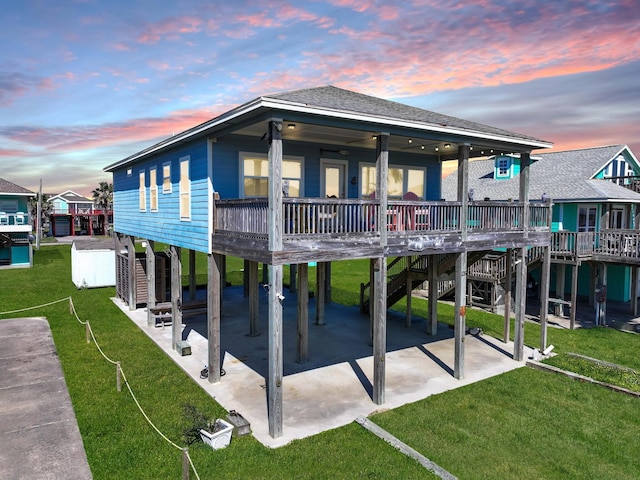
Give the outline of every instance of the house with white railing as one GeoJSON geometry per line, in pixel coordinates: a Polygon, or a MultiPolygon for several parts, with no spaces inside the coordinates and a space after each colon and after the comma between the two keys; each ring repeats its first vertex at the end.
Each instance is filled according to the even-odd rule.
{"type": "MultiPolygon", "coordinates": [[[[531,197],[553,202],[553,209],[550,256],[552,265],[549,298],[558,312],[568,309],[573,326],[578,298],[584,298],[590,305],[599,306],[597,320],[605,322],[606,300],[631,303],[631,308],[636,314],[640,283],[638,272],[640,265],[640,163],[627,145],[608,146],[538,154],[531,157],[529,193],[531,197]]],[[[521,164],[519,155],[496,155],[484,160],[470,162],[468,176],[469,186],[477,199],[504,201],[517,197],[521,164]]],[[[478,290],[483,288],[482,272],[492,272],[484,282],[504,283],[506,276],[504,252],[497,251],[469,268],[468,275],[477,282],[478,290]]],[[[454,172],[443,180],[443,196],[448,199],[455,198],[458,173],[454,172]]],[[[541,253],[533,249],[529,254],[531,273],[530,282],[535,283],[540,274],[537,267],[541,253]]]]}
{"type": "MultiPolygon", "coordinates": [[[[95,206],[92,200],[71,190],[67,190],[59,194],[53,195],[49,199],[53,207],[50,216],[50,234],[57,237],[64,236],[103,234],[106,232],[104,226],[104,212],[95,206]]],[[[112,212],[107,212],[110,217],[112,212]]]]}
{"type": "MultiPolygon", "coordinates": [[[[220,375],[222,359],[220,329],[223,276],[226,255],[244,258],[250,336],[257,333],[258,292],[268,291],[269,351],[266,395],[270,436],[281,437],[283,412],[283,269],[289,267],[291,278],[297,278],[297,360],[304,363],[308,358],[308,265],[316,266],[316,323],[323,323],[323,306],[331,284],[331,263],[355,259],[369,259],[369,284],[362,291],[371,322],[370,339],[373,357],[372,402],[385,403],[386,312],[398,295],[411,295],[418,274],[429,280],[428,335],[437,332],[437,303],[439,276],[450,275],[455,281],[455,344],[453,377],[464,378],[464,352],[467,258],[497,247],[510,248],[521,258],[531,246],[549,249],[551,204],[529,198],[529,160],[533,150],[551,148],[549,142],[513,132],[330,86],[262,96],[105,167],[113,174],[114,224],[117,246],[117,295],[133,309],[146,306],[150,326],[158,313],[171,315],[174,349],[180,349],[182,318],[189,301],[182,298],[180,274],[187,250],[189,278],[195,278],[193,252],[206,253],[209,263],[207,296],[209,382],[228,381],[220,375]],[[522,182],[510,202],[470,199],[467,174],[471,159],[491,150],[518,155],[522,182]],[[442,161],[456,159],[461,173],[454,198],[443,201],[441,183],[442,161]],[[170,262],[170,301],[157,304],[159,294],[165,294],[157,278],[170,262]],[[168,246],[168,257],[160,259],[153,247],[158,241],[168,246]],[[145,240],[146,254],[135,253],[135,237],[145,240]],[[266,280],[258,282],[258,264],[267,266],[266,280]]],[[[513,358],[523,361],[526,262],[520,262],[516,282],[518,307],[513,358]]]]}
{"type": "Polygon", "coordinates": [[[33,258],[30,238],[32,230],[29,212],[29,199],[35,196],[34,192],[1,178],[0,179],[0,268],[9,267],[31,267],[33,258]]]}

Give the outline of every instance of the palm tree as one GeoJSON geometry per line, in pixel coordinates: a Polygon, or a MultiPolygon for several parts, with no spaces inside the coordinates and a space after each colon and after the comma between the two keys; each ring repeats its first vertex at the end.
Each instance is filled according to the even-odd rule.
{"type": "Polygon", "coordinates": [[[34,230],[40,229],[40,232],[42,232],[42,226],[48,221],[49,217],[53,210],[53,205],[50,200],[51,195],[43,194],[42,197],[41,209],[40,213],[40,217],[38,220],[38,198],[37,196],[29,198],[29,211],[30,217],[33,221],[34,225],[33,226],[34,230]]]}
{"type": "Polygon", "coordinates": [[[103,234],[107,235],[107,228],[109,224],[108,217],[108,212],[112,209],[113,197],[113,184],[103,181],[101,181],[98,188],[94,189],[92,193],[94,204],[103,211],[104,222],[103,223],[103,234]]]}

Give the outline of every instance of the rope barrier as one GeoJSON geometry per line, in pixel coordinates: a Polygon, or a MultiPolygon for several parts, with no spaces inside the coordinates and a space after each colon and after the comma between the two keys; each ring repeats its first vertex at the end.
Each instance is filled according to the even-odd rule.
{"type": "Polygon", "coordinates": [[[189,464],[197,479],[201,480],[187,449],[179,446],[171,440],[158,429],[145,412],[137,399],[127,379],[119,361],[115,361],[109,358],[100,347],[91,328],[89,321],[82,321],[79,317],[76,310],[71,296],[41,305],[5,312],[0,312],[0,315],[10,314],[32,310],[49,306],[69,300],[69,304],[70,312],[81,325],[85,325],[87,330],[101,355],[106,360],[117,367],[118,373],[122,378],[130,394],[139,410],[150,426],[168,443],[175,448],[181,451],[183,455],[186,455],[189,464]]]}
{"type": "Polygon", "coordinates": [[[19,309],[10,311],[0,312],[0,315],[5,315],[22,312],[36,309],[48,306],[65,301],[71,299],[71,297],[65,297],[65,298],[44,304],[36,306],[19,309]]]}

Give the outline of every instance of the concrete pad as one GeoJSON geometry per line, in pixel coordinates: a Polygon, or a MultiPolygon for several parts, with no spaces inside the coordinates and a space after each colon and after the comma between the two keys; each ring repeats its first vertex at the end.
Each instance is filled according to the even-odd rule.
{"type": "MultiPolygon", "coordinates": [[[[411,328],[406,328],[404,315],[388,311],[385,403],[377,406],[372,400],[373,365],[372,348],[369,344],[369,320],[355,308],[332,304],[325,305],[325,325],[316,325],[314,321],[315,299],[310,299],[309,346],[309,362],[296,364],[297,314],[295,293],[287,293],[283,314],[283,436],[275,439],[269,436],[267,410],[266,379],[268,372],[268,325],[265,297],[260,298],[260,336],[249,337],[248,299],[243,297],[241,287],[225,288],[221,329],[221,345],[225,375],[217,385],[198,377],[207,362],[207,326],[205,316],[186,318],[182,326],[182,338],[191,345],[192,355],[182,357],[171,348],[172,327],[147,326],[146,309],[131,311],[120,300],[114,299],[115,303],[196,382],[227,410],[236,410],[250,422],[253,435],[266,446],[278,447],[293,441],[353,422],[359,415],[366,416],[376,411],[393,408],[524,366],[524,362],[517,362],[512,359],[513,346],[487,336],[465,336],[465,378],[459,381],[453,377],[454,359],[453,329],[440,324],[437,336],[426,335],[426,319],[415,316],[411,328]]],[[[525,347],[525,358],[531,356],[531,350],[525,347]]]]}
{"type": "Polygon", "coordinates": [[[43,318],[0,319],[0,363],[4,366],[0,370],[0,437],[2,444],[0,451],[0,470],[2,478],[75,479],[91,479],[92,475],[87,460],[75,415],[47,320],[43,318]]]}

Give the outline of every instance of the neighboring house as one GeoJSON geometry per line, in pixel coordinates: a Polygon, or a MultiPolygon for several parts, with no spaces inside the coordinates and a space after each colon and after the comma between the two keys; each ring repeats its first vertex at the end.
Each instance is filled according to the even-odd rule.
{"type": "MultiPolygon", "coordinates": [[[[638,282],[637,269],[640,265],[640,235],[638,218],[640,211],[640,164],[627,145],[608,146],[538,154],[531,158],[529,191],[531,198],[549,198],[553,203],[553,214],[551,250],[552,274],[551,288],[557,299],[564,300],[567,292],[571,297],[571,315],[574,320],[576,296],[588,297],[590,304],[603,299],[625,302],[638,297],[638,282]]],[[[469,187],[473,192],[474,199],[506,200],[517,197],[519,185],[520,160],[517,155],[498,155],[485,160],[474,161],[469,163],[469,187]]],[[[443,180],[443,197],[447,199],[456,198],[457,171],[443,180]]],[[[530,260],[534,261],[538,258],[533,255],[530,260]]]]}
{"type": "MultiPolygon", "coordinates": [[[[50,217],[50,231],[52,236],[74,236],[78,234],[83,235],[91,235],[104,232],[103,224],[104,222],[104,212],[94,206],[93,201],[71,190],[49,197],[53,207],[50,217]]],[[[108,212],[110,216],[112,212],[108,212]]]]}
{"type": "Polygon", "coordinates": [[[32,267],[32,249],[30,238],[32,227],[29,216],[29,199],[36,195],[32,191],[0,178],[0,267],[32,267]]]}
{"type": "MultiPolygon", "coordinates": [[[[456,278],[454,377],[464,377],[465,291],[466,258],[494,247],[512,248],[523,254],[530,244],[549,248],[549,205],[529,203],[525,184],[511,204],[475,206],[487,219],[501,218],[503,222],[469,221],[467,178],[460,178],[457,199],[441,201],[441,160],[455,158],[464,169],[470,158],[490,149],[519,153],[524,176],[531,150],[552,147],[549,142],[488,126],[329,86],[262,96],[104,168],[113,174],[117,293],[133,310],[147,299],[148,322],[154,325],[157,294],[157,254],[153,252],[154,241],[169,245],[171,268],[171,304],[161,306],[172,313],[173,348],[180,349],[183,302],[180,285],[181,249],[189,250],[189,276],[195,282],[193,251],[209,254],[208,311],[209,382],[221,381],[220,296],[226,254],[245,259],[250,331],[257,334],[258,263],[268,265],[269,373],[266,380],[270,436],[282,435],[282,327],[283,265],[297,266],[298,286],[298,361],[308,359],[308,264],[317,262],[317,285],[330,285],[331,262],[353,259],[370,259],[372,281],[363,291],[363,306],[371,313],[372,339],[374,363],[372,400],[379,405],[385,401],[386,308],[429,278],[429,299],[437,299],[438,276],[451,274],[456,278]],[[146,240],[146,256],[135,255],[134,236],[146,240]]],[[[517,314],[514,359],[523,361],[524,309],[517,314]]],[[[328,288],[316,291],[316,323],[324,323],[323,306],[328,288]]],[[[431,301],[427,327],[429,334],[437,332],[437,301],[431,301]]],[[[526,268],[517,277],[518,286],[526,284],[526,268]]]]}

